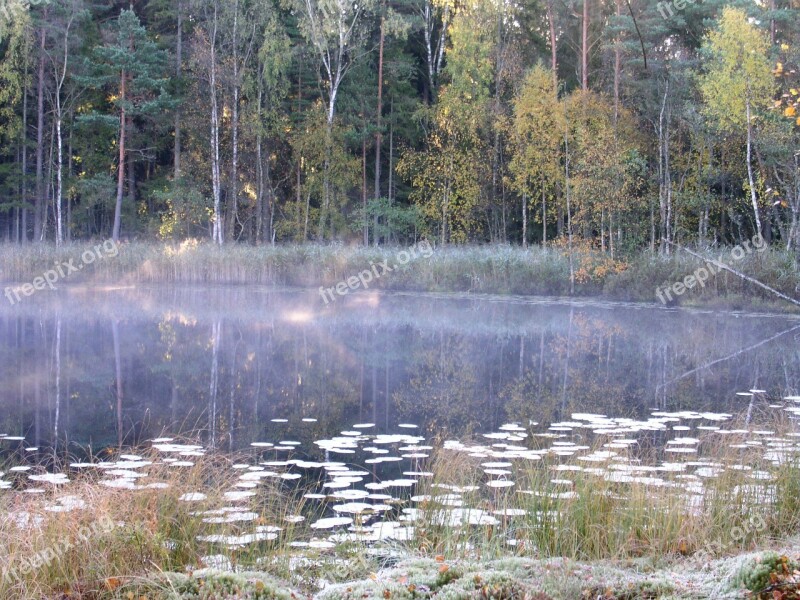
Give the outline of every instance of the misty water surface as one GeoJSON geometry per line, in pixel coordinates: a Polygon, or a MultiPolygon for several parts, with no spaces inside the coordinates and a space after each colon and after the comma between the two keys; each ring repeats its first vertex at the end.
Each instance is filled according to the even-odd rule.
{"type": "Polygon", "coordinates": [[[0,433],[26,438],[20,445],[83,451],[200,429],[207,444],[221,448],[244,447],[258,440],[311,442],[351,428],[354,423],[375,423],[374,432],[396,432],[400,424],[417,425],[419,435],[465,437],[511,422],[547,424],[567,420],[575,412],[644,418],[653,410],[757,411],[770,402],[800,389],[799,319],[783,316],[665,309],[640,305],[548,299],[361,292],[325,305],[316,291],[246,287],[194,288],[153,287],[88,290],[76,288],[41,293],[16,306],[0,308],[0,339],[3,384],[0,388],[0,433]],[[746,396],[750,388],[767,392],[746,396]]]}

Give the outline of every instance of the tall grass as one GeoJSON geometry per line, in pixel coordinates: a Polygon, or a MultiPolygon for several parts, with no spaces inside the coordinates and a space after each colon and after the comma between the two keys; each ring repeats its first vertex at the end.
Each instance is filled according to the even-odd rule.
{"type": "MultiPolygon", "coordinates": [[[[106,469],[71,470],[68,485],[44,484],[45,493],[3,492],[0,499],[0,599],[55,598],[111,598],[121,589],[151,588],[153,574],[172,571],[183,572],[205,566],[202,558],[212,554],[223,560],[223,568],[260,568],[301,584],[307,579],[316,581],[322,570],[312,571],[313,564],[294,563],[291,542],[312,537],[307,523],[316,519],[325,508],[305,501],[302,487],[287,486],[279,480],[260,480],[257,495],[242,502],[225,498],[224,493],[233,490],[241,472],[231,468],[235,461],[249,458],[214,454],[194,458],[192,467],[168,466],[156,452],[145,450],[138,455],[154,463],[141,472],[148,475],[134,480],[143,489],[130,490],[104,486],[100,482],[106,469]],[[199,538],[212,534],[234,535],[253,532],[256,527],[270,525],[282,528],[275,539],[237,546],[209,543],[199,538]],[[202,512],[232,506],[257,513],[255,521],[224,524],[204,523],[202,512]],[[58,513],[48,510],[65,497],[80,499],[86,507],[58,513]],[[189,502],[180,498],[188,493],[203,493],[204,499],[189,502]],[[308,518],[304,523],[291,523],[284,517],[302,514],[308,518]]],[[[314,557],[314,550],[306,553],[310,562],[314,557]]]]}
{"type": "MultiPolygon", "coordinates": [[[[748,445],[745,435],[703,432],[694,461],[701,461],[709,471],[691,478],[686,471],[663,469],[652,473],[610,468],[615,464],[635,468],[664,464],[663,448],[627,449],[605,464],[585,463],[547,453],[540,460],[514,459],[512,487],[490,488],[480,463],[487,459],[435,444],[430,460],[421,466],[432,474],[421,478],[411,498],[397,499],[393,517],[405,520],[412,535],[404,541],[365,542],[356,535],[344,536],[328,552],[295,547],[295,542],[327,537],[327,532],[311,529],[309,524],[327,513],[327,503],[304,499],[306,489],[319,491],[317,480],[298,486],[273,478],[261,479],[254,496],[239,501],[224,497],[226,492],[237,489],[242,471],[233,464],[254,464],[252,455],[230,456],[212,452],[193,458],[194,467],[169,466],[156,451],[144,450],[137,453],[152,464],[141,469],[147,476],[134,480],[142,489],[132,490],[103,486],[106,469],[71,470],[68,485],[43,484],[45,494],[3,493],[0,498],[0,598],[49,598],[72,594],[93,598],[119,597],[120,590],[139,596],[166,592],[174,580],[159,573],[190,571],[203,565],[203,556],[216,555],[226,569],[267,572],[301,590],[312,591],[323,581],[337,582],[367,576],[384,557],[422,556],[473,561],[517,556],[585,560],[696,556],[703,560],[762,547],[791,536],[800,524],[800,457],[795,444],[782,453],[780,438],[793,430],[793,424],[778,417],[759,424],[775,431],[770,444],[748,445]],[[237,545],[207,542],[203,535],[252,533],[258,526],[282,527],[275,538],[237,545]],[[254,521],[226,524],[204,522],[207,512],[234,504],[257,514],[254,521]],[[84,500],[87,508],[60,512],[46,510],[66,495],[84,500]],[[112,521],[113,526],[81,536],[81,528],[112,521]],[[54,551],[54,556],[31,567],[31,559],[54,551]],[[182,495],[200,492],[206,497],[188,503],[182,495]],[[581,470],[561,471],[558,466],[584,464],[581,470]],[[288,515],[305,515],[304,522],[290,523],[288,515]]],[[[601,434],[593,444],[600,451],[610,438],[601,434]]],[[[15,483],[21,491],[28,483],[21,476],[15,483]]],[[[181,585],[194,586],[197,582],[182,580],[181,585]]],[[[744,427],[734,420],[731,429],[744,427]]]]}
{"type": "MultiPolygon", "coordinates": [[[[220,248],[212,244],[190,240],[179,244],[135,242],[123,243],[118,256],[97,261],[58,283],[140,284],[145,283],[210,284],[260,284],[311,287],[332,286],[385,260],[395,265],[400,248],[305,244],[253,246],[234,244],[220,248]]],[[[374,280],[370,285],[371,289],[528,294],[567,295],[570,289],[569,261],[565,249],[557,246],[522,248],[508,246],[438,247],[429,258],[420,257],[374,280]]],[[[612,261],[607,255],[587,246],[575,250],[576,278],[576,295],[602,295],[608,298],[654,302],[656,287],[680,282],[702,264],[697,260],[682,253],[660,256],[644,251],[640,254],[612,261]]],[[[77,264],[82,253],[95,244],[75,242],[58,249],[50,245],[0,246],[0,279],[4,284],[29,282],[59,262],[74,258],[77,264]]],[[[793,297],[800,283],[796,258],[790,253],[777,249],[749,254],[740,261],[731,262],[728,248],[706,252],[711,259],[721,256],[737,269],[793,297]]],[[[704,287],[696,287],[678,300],[688,304],[724,302],[735,306],[772,301],[770,295],[726,271],[709,279],[704,287]]]]}
{"type": "MultiPolygon", "coordinates": [[[[523,461],[513,474],[515,486],[506,488],[488,488],[480,464],[483,459],[439,449],[430,468],[434,475],[418,493],[429,496],[417,515],[415,547],[429,554],[487,559],[513,555],[591,560],[692,555],[707,558],[734,554],[792,536],[800,525],[800,454],[796,449],[778,457],[765,456],[765,447],[736,448],[740,436],[709,433],[701,438],[698,457],[715,472],[688,479],[685,472],[642,472],[619,478],[628,471],[609,468],[613,462],[594,472],[595,464],[581,470],[559,471],[555,467],[566,464],[557,457],[546,455],[541,461],[523,461]],[[453,508],[449,490],[457,490],[461,508],[480,509],[499,520],[482,526],[443,526],[453,508]],[[702,484],[702,491],[688,486],[702,484]],[[503,515],[509,509],[520,514],[503,515]]],[[[635,466],[649,464],[642,454],[632,450],[618,463],[635,466]]],[[[789,431],[792,425],[781,420],[772,423],[778,433],[789,431]]],[[[595,449],[600,450],[607,438],[597,440],[595,449]]]]}

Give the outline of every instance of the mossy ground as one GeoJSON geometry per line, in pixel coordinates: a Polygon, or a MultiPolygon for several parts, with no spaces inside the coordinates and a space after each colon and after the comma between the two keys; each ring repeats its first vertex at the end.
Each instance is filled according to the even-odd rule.
{"type": "Polygon", "coordinates": [[[188,574],[160,574],[151,579],[125,583],[115,591],[114,598],[189,600],[251,600],[288,600],[304,598],[322,600],[648,600],[763,598],[793,600],[798,597],[797,545],[800,540],[794,538],[775,551],[756,552],[708,561],[690,557],[675,557],[622,561],[579,562],[562,559],[541,560],[517,557],[488,561],[449,561],[445,557],[411,558],[372,573],[362,579],[326,586],[320,591],[294,589],[264,573],[245,572],[234,574],[211,569],[188,574]]]}

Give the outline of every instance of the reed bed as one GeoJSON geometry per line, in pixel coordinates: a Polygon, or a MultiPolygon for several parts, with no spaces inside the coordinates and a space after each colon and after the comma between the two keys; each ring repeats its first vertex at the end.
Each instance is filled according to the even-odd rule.
{"type": "MultiPolygon", "coordinates": [[[[232,244],[221,248],[209,243],[189,240],[179,243],[123,242],[117,256],[95,261],[85,269],[61,280],[58,284],[135,284],[158,283],[181,284],[252,284],[307,287],[332,286],[379,263],[397,264],[397,257],[402,248],[384,247],[374,248],[337,244],[295,244],[255,246],[232,244]]],[[[565,295],[570,294],[570,273],[568,253],[562,245],[523,249],[507,245],[437,247],[429,257],[421,256],[371,281],[370,289],[448,292],[565,295]]],[[[681,252],[661,257],[647,251],[615,259],[586,244],[574,250],[575,294],[638,301],[656,301],[656,287],[679,282],[701,265],[698,260],[681,252]]],[[[50,245],[3,245],[0,249],[0,277],[5,285],[29,282],[60,262],[79,258],[94,242],[75,242],[56,248],[50,245]]],[[[793,297],[800,284],[796,256],[777,248],[750,254],[731,266],[793,297]]],[[[696,287],[678,300],[687,304],[726,304],[734,307],[765,304],[773,300],[768,293],[725,271],[711,278],[703,288],[696,287]]],[[[728,257],[730,249],[705,250],[704,254],[711,258],[728,257]]]]}

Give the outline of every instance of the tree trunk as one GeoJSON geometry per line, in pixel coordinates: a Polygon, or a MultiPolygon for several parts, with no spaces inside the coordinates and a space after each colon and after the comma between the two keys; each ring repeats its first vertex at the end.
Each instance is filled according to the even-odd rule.
{"type": "Polygon", "coordinates": [[[547,222],[546,199],[546,190],[545,185],[543,180],[542,183],[542,227],[543,239],[542,241],[543,245],[547,243],[547,222]]]}
{"type": "Polygon", "coordinates": [[[581,35],[581,87],[582,91],[588,91],[588,72],[589,50],[589,42],[588,37],[590,13],[589,12],[589,0],[583,0],[582,32],[581,35]]]}
{"type": "Polygon", "coordinates": [[[437,50],[436,64],[434,73],[438,78],[438,75],[441,71],[444,57],[450,18],[450,3],[445,3],[442,17],[442,21],[437,50]]]}
{"type": "MultiPolygon", "coordinates": [[[[669,90],[669,81],[667,81],[660,112],[657,130],[658,136],[659,157],[658,162],[659,186],[659,207],[660,225],[659,230],[660,234],[659,247],[660,253],[668,253],[668,248],[667,241],[668,237],[667,230],[668,225],[666,184],[667,178],[666,173],[665,154],[664,150],[665,146],[665,119],[666,107],[669,90]]],[[[670,126],[667,118],[666,129],[670,126]]]]}
{"type": "Polygon", "coordinates": [[[120,116],[119,149],[118,162],[118,170],[116,200],[112,236],[113,242],[118,242],[119,238],[121,219],[121,215],[125,176],[125,162],[126,126],[127,120],[124,106],[124,102],[126,98],[126,72],[122,70],[120,80],[120,99],[122,102],[120,116]]]}
{"type": "MultiPolygon", "coordinates": [[[[67,172],[68,176],[72,173],[73,163],[72,159],[73,153],[73,130],[72,123],[74,123],[74,113],[70,111],[69,119],[71,124],[69,130],[67,157],[67,172]]],[[[72,217],[71,202],[67,197],[66,208],[65,238],[68,243],[72,241],[71,231],[72,217]]]]}
{"type": "MultiPolygon", "coordinates": [[[[382,134],[382,114],[383,106],[382,101],[383,79],[384,46],[385,32],[385,19],[381,17],[379,48],[378,75],[377,103],[376,118],[375,151],[375,170],[374,197],[376,201],[380,199],[381,195],[381,156],[382,134]]],[[[374,217],[375,221],[374,226],[375,234],[374,243],[377,247],[380,241],[377,233],[378,225],[378,215],[377,211],[374,217]]]]}
{"type": "MultiPolygon", "coordinates": [[[[127,180],[127,196],[129,203],[135,205],[137,199],[136,192],[137,188],[136,179],[135,162],[136,164],[135,154],[126,150],[127,162],[127,170],[126,174],[127,180]]],[[[126,128],[127,132],[126,136],[127,140],[127,145],[131,145],[134,132],[134,124],[130,115],[128,115],[126,128]]]]}
{"type": "Polygon", "coordinates": [[[214,242],[220,246],[223,242],[223,225],[221,211],[220,169],[219,144],[219,116],[216,83],[216,50],[217,24],[217,4],[215,0],[213,23],[213,33],[211,38],[210,77],[211,111],[211,135],[212,171],[212,187],[214,208],[212,237],[214,242]]]}
{"type": "Polygon", "coordinates": [[[769,0],[769,4],[770,18],[769,23],[770,37],[771,45],[774,46],[776,42],[776,23],[773,15],[776,8],[776,0],[769,0]]]}
{"type": "Polygon", "coordinates": [[[567,224],[568,246],[570,277],[570,295],[574,294],[574,272],[573,249],[573,236],[571,218],[571,202],[569,169],[570,165],[570,159],[568,139],[568,131],[569,123],[566,112],[566,100],[565,102],[565,130],[564,134],[565,156],[565,187],[566,209],[567,224]]]}
{"type": "Polygon", "coordinates": [[[433,100],[433,92],[435,84],[434,71],[434,65],[432,39],[433,25],[433,11],[432,0],[424,0],[424,5],[422,13],[424,25],[423,29],[426,54],[427,79],[426,100],[429,105],[433,100]]]}
{"type": "MultiPolygon", "coordinates": [[[[34,208],[34,217],[33,240],[37,242],[43,240],[43,214],[45,210],[45,189],[43,173],[44,153],[43,143],[44,137],[44,80],[46,37],[46,30],[43,24],[40,31],[37,91],[37,140],[35,157],[36,163],[36,196],[34,208]]],[[[47,18],[47,8],[44,8],[43,19],[47,18]]]]}
{"type": "Polygon", "coordinates": [[[238,219],[238,140],[239,118],[239,98],[240,94],[238,40],[238,16],[239,2],[236,0],[234,8],[233,40],[233,99],[231,127],[232,131],[232,153],[231,176],[231,195],[228,205],[227,238],[229,242],[234,242],[236,233],[236,223],[238,219]]]}
{"type": "MultiPolygon", "coordinates": [[[[492,214],[496,215],[499,185],[501,180],[501,152],[500,123],[502,107],[501,102],[501,85],[503,73],[503,63],[502,32],[503,16],[498,9],[496,21],[496,37],[495,50],[496,56],[494,74],[494,91],[492,123],[493,133],[492,166],[492,180],[490,205],[492,214]]],[[[500,210],[504,234],[495,236],[505,242],[505,207],[501,200],[500,210]]]]}
{"type": "MultiPolygon", "coordinates": [[[[175,113],[174,138],[174,152],[173,156],[174,162],[174,171],[173,175],[176,180],[180,178],[181,174],[181,116],[180,109],[178,106],[175,113]]],[[[177,4],[177,20],[176,43],[176,80],[179,81],[182,75],[182,49],[183,3],[179,0],[177,4]]]]}
{"type": "Polygon", "coordinates": [[[56,247],[60,246],[63,242],[62,200],[63,184],[62,128],[62,120],[60,100],[60,90],[56,90],[56,102],[57,106],[56,117],[57,153],[57,170],[56,174],[57,178],[56,197],[56,247]]]}
{"type": "Polygon", "coordinates": [[[55,114],[56,120],[57,152],[57,183],[55,203],[56,205],[56,245],[60,246],[64,240],[62,212],[63,182],[63,147],[62,134],[63,112],[61,102],[61,93],[67,73],[69,56],[69,34],[72,22],[71,16],[65,28],[64,37],[64,52],[60,72],[56,71],[55,76],[56,80],[54,93],[56,106],[55,114]]]}
{"type": "Polygon", "coordinates": [[[389,136],[389,148],[388,197],[389,203],[391,204],[394,197],[393,193],[394,183],[394,144],[393,135],[394,129],[393,94],[390,100],[390,113],[389,136]]]}
{"type": "Polygon", "coordinates": [[[551,68],[555,93],[558,94],[558,74],[557,51],[557,43],[555,25],[555,16],[553,10],[553,2],[549,1],[547,4],[547,15],[549,27],[549,31],[551,55],[551,68]]]}
{"type": "MultiPolygon", "coordinates": [[[[614,79],[613,83],[614,91],[614,114],[615,136],[616,139],[616,127],[619,113],[619,109],[621,70],[621,40],[619,35],[615,41],[614,58],[614,79]]],[[[616,15],[619,20],[621,17],[621,0],[616,0],[616,15]]]]}
{"type": "MultiPolygon", "coordinates": [[[[368,192],[367,194],[366,159],[366,135],[362,139],[362,202],[364,214],[363,237],[363,242],[365,247],[369,247],[369,224],[367,216],[367,200],[368,192]]],[[[373,235],[377,236],[377,227],[373,235]]]]}
{"type": "Polygon", "coordinates": [[[23,109],[21,139],[21,165],[22,169],[21,178],[21,188],[20,231],[21,229],[20,240],[22,245],[27,245],[28,240],[27,233],[27,197],[28,193],[27,176],[27,127],[28,105],[28,89],[27,85],[28,77],[28,64],[26,55],[25,68],[25,82],[23,92],[23,109]]]}
{"type": "Polygon", "coordinates": [[[527,249],[527,194],[523,191],[522,198],[522,245],[523,249],[527,249]]]}
{"type": "Polygon", "coordinates": [[[599,230],[601,241],[601,252],[605,253],[606,249],[605,234],[605,207],[601,207],[601,218],[599,230]]]}
{"type": "MultiPolygon", "coordinates": [[[[297,161],[296,170],[296,201],[299,212],[302,205],[302,167],[303,157],[299,156],[297,161]]],[[[301,115],[302,109],[302,61],[298,59],[297,94],[297,113],[301,115]]],[[[303,242],[306,242],[308,238],[308,207],[306,207],[305,220],[303,235],[303,242]]]]}
{"type": "Polygon", "coordinates": [[[333,116],[333,107],[332,104],[325,130],[323,174],[323,194],[322,205],[320,208],[320,215],[317,236],[317,241],[321,242],[324,238],[325,228],[325,223],[327,219],[330,202],[331,191],[330,174],[332,148],[333,140],[332,122],[333,116]]]}
{"type": "Polygon", "coordinates": [[[255,242],[259,246],[262,240],[263,224],[263,206],[264,184],[262,141],[262,134],[261,121],[263,102],[263,65],[259,64],[259,72],[257,80],[257,114],[259,123],[257,128],[256,151],[256,166],[257,178],[256,201],[256,211],[255,242]]]}
{"type": "Polygon", "coordinates": [[[747,170],[751,201],[755,219],[756,227],[756,233],[760,238],[762,235],[762,226],[758,206],[757,197],[751,159],[752,151],[752,133],[751,110],[749,94],[749,89],[746,101],[747,137],[747,170]]]}

